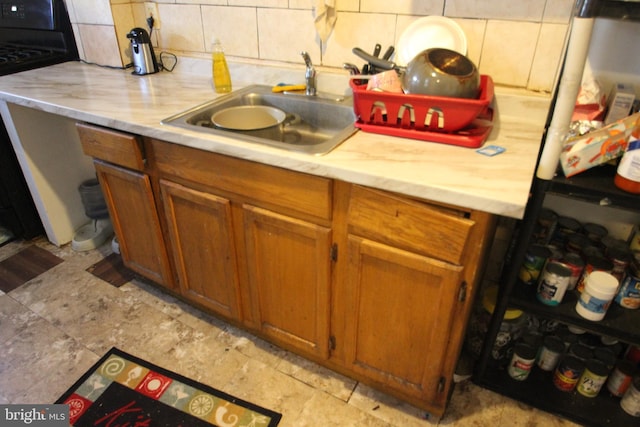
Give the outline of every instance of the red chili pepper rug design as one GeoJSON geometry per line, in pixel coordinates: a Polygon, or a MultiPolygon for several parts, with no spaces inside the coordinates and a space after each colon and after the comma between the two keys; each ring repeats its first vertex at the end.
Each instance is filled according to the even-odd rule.
{"type": "Polygon", "coordinates": [[[70,424],[75,427],[126,426],[194,427],[276,427],[281,419],[281,414],[242,400],[225,393],[162,368],[117,349],[112,348],[64,394],[56,401],[70,406],[70,424]]]}

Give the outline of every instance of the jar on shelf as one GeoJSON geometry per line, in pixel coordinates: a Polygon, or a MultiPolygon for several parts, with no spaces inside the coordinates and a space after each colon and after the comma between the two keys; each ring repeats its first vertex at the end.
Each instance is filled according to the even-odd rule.
{"type": "Polygon", "coordinates": [[[614,369],[610,375],[607,382],[607,388],[612,395],[618,397],[622,397],[631,384],[635,373],[636,373],[636,368],[634,364],[627,360],[619,360],[616,364],[614,369]]]}
{"type": "MultiPolygon", "coordinates": [[[[510,308],[506,309],[502,322],[491,352],[491,360],[503,366],[509,363],[512,356],[514,344],[522,335],[527,325],[527,317],[523,311],[510,308]]],[[[468,328],[466,344],[469,352],[476,358],[480,356],[487,331],[496,305],[498,290],[498,286],[490,286],[485,289],[480,303],[475,309],[468,328]]]]}
{"type": "Polygon", "coordinates": [[[621,159],[618,165],[617,172],[614,179],[614,184],[619,188],[624,191],[635,194],[640,194],[640,140],[634,140],[629,143],[624,154],[621,159]]]}
{"type": "Polygon", "coordinates": [[[622,409],[627,413],[632,416],[636,417],[640,417],[640,377],[635,377],[623,396],[620,403],[622,409]]]}
{"type": "Polygon", "coordinates": [[[576,389],[579,394],[585,397],[592,398],[597,396],[608,377],[609,371],[605,364],[595,359],[593,359],[586,361],[585,368],[580,377],[576,386],[576,389]]]}

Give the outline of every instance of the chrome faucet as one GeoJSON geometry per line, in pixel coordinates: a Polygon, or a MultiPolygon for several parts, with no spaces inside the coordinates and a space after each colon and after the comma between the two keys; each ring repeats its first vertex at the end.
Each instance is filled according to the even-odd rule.
{"type": "Polygon", "coordinates": [[[316,71],[312,63],[311,59],[309,55],[306,51],[302,51],[301,54],[304,60],[306,67],[305,75],[306,85],[306,90],[305,92],[307,96],[315,96],[317,92],[316,77],[316,71]]]}

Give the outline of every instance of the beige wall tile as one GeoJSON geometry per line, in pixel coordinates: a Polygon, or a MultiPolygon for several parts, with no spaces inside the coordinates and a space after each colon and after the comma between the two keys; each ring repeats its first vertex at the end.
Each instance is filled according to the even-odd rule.
{"type": "Polygon", "coordinates": [[[158,11],[161,21],[161,29],[157,30],[159,47],[163,49],[172,49],[180,51],[195,52],[204,52],[205,50],[202,26],[202,19],[199,5],[193,5],[158,4],[158,11]]]}
{"type": "Polygon", "coordinates": [[[441,15],[444,7],[444,0],[421,1],[407,0],[397,0],[393,1],[383,0],[360,0],[360,12],[367,13],[388,13],[399,14],[422,15],[441,15]]]}
{"type": "Polygon", "coordinates": [[[132,6],[130,3],[125,4],[113,4],[111,8],[115,25],[115,31],[118,42],[120,54],[122,58],[122,62],[126,64],[132,61],[130,50],[130,40],[126,37],[130,30],[135,27],[132,6]]]}
{"type": "Polygon", "coordinates": [[[202,13],[204,34],[205,50],[210,53],[214,35],[220,39],[227,55],[252,58],[259,58],[258,41],[257,12],[255,8],[235,7],[202,6],[202,13]]]}
{"type": "Polygon", "coordinates": [[[109,0],[72,0],[75,17],[77,23],[86,24],[113,25],[113,21],[111,11],[111,6],[109,0]]]}
{"type": "MultiPolygon", "coordinates": [[[[473,61],[478,66],[480,62],[483,44],[487,27],[487,21],[478,19],[455,19],[465,33],[467,40],[467,44],[468,48],[467,55],[471,61],[473,61]]],[[[481,73],[485,74],[480,70],[481,73]]]]}
{"type": "MultiPolygon", "coordinates": [[[[568,25],[575,0],[530,0],[523,2],[508,0],[439,0],[421,1],[399,0],[392,2],[381,0],[335,0],[339,19],[327,43],[321,44],[314,26],[315,8],[319,0],[154,0],[158,5],[162,29],[152,32],[152,41],[157,50],[171,50],[180,54],[191,52],[199,54],[210,52],[212,35],[218,33],[229,56],[299,63],[301,50],[309,51],[315,64],[339,68],[345,61],[362,65],[363,61],[353,55],[352,48],[357,46],[371,52],[375,43],[383,44],[383,49],[396,44],[401,33],[411,22],[425,15],[444,15],[454,18],[464,30],[468,41],[468,57],[476,63],[483,74],[491,74],[498,83],[544,90],[552,83],[559,54],[552,35],[563,31],[557,27],[547,26],[540,32],[540,26],[522,25],[528,23],[568,25]]],[[[131,27],[147,28],[143,0],[111,0],[113,12],[109,9],[109,0],[66,0],[74,23],[110,25],[121,45],[131,27]]],[[[82,34],[78,28],[77,38],[82,52],[82,34]]]]}
{"type": "Polygon", "coordinates": [[[288,0],[228,0],[228,6],[248,6],[270,8],[288,8],[288,0]]]}
{"type": "Polygon", "coordinates": [[[122,66],[123,64],[121,59],[116,36],[113,26],[94,25],[84,24],[78,24],[78,28],[82,42],[82,47],[84,54],[84,58],[89,62],[101,65],[116,66],[122,66]]]}
{"type": "Polygon", "coordinates": [[[564,49],[565,39],[567,35],[568,28],[568,24],[561,24],[543,23],[541,29],[531,69],[531,73],[527,87],[532,90],[545,91],[552,91],[557,72],[564,49]]]}
{"type": "Polygon", "coordinates": [[[74,5],[72,0],[64,0],[64,1],[71,23],[77,23],[77,19],[74,5]]]}
{"type": "Polygon", "coordinates": [[[82,44],[82,39],[78,24],[73,23],[72,26],[73,31],[79,55],[80,59],[86,59],[86,58],[82,44]]]}
{"type": "Polygon", "coordinates": [[[575,4],[575,0],[547,0],[544,12],[543,19],[544,22],[555,23],[562,23],[566,24],[569,23],[575,4]]]}
{"type": "Polygon", "coordinates": [[[505,19],[541,22],[543,16],[546,0],[529,0],[525,1],[503,0],[480,1],[478,0],[446,0],[444,16],[468,18],[505,19]]]}
{"type": "Polygon", "coordinates": [[[541,24],[528,22],[503,21],[489,20],[487,24],[487,30],[481,56],[479,67],[484,74],[489,74],[497,84],[502,84],[511,86],[526,87],[541,24]]]}
{"type": "Polygon", "coordinates": [[[316,41],[316,34],[312,14],[307,10],[295,10],[258,8],[259,45],[260,59],[277,60],[298,63],[302,63],[301,51],[307,51],[315,64],[320,64],[320,52],[319,45],[316,41]]]}
{"type": "Polygon", "coordinates": [[[190,4],[211,5],[227,5],[227,1],[225,0],[180,0],[180,3],[190,4]]]}
{"type": "Polygon", "coordinates": [[[343,12],[339,16],[333,33],[328,40],[326,49],[323,53],[322,64],[326,66],[341,67],[344,62],[351,62],[359,66],[365,63],[351,52],[354,47],[359,47],[371,54],[376,43],[380,43],[385,48],[394,44],[396,22],[395,15],[383,14],[363,14],[343,12]]]}
{"type": "MultiPolygon", "coordinates": [[[[360,0],[336,0],[336,7],[338,11],[351,11],[355,12],[359,11],[360,4],[360,0]]],[[[316,0],[312,0],[310,1],[314,1],[316,0]]]]}
{"type": "Polygon", "coordinates": [[[315,7],[316,1],[314,0],[289,0],[289,8],[292,9],[311,9],[315,7]]]}

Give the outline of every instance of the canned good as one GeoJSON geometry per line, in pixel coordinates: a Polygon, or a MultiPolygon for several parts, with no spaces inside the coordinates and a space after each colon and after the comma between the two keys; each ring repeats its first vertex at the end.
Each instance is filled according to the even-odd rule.
{"type": "Polygon", "coordinates": [[[519,277],[520,281],[527,285],[532,285],[537,283],[541,271],[546,261],[552,253],[547,247],[535,244],[529,247],[526,254],[519,272],[519,277]]]}
{"type": "Polygon", "coordinates": [[[568,287],[571,275],[571,270],[565,265],[559,261],[548,260],[541,274],[537,292],[537,299],[544,304],[554,306],[560,304],[568,287]]]}
{"type": "Polygon", "coordinates": [[[580,232],[581,227],[581,223],[577,220],[570,217],[562,216],[558,218],[554,235],[553,240],[557,241],[563,244],[565,243],[569,235],[580,232]]]}
{"type": "Polygon", "coordinates": [[[521,337],[521,342],[525,343],[532,347],[536,350],[536,355],[543,342],[544,336],[540,332],[536,331],[528,331],[521,337]]]}
{"type": "Polygon", "coordinates": [[[575,233],[568,236],[566,241],[565,248],[567,252],[579,254],[582,253],[583,249],[584,248],[591,245],[591,242],[588,237],[582,234],[575,233]]]}
{"type": "Polygon", "coordinates": [[[583,291],[586,284],[588,278],[591,273],[595,271],[603,271],[609,273],[613,270],[613,263],[609,260],[603,257],[599,256],[588,256],[586,259],[584,268],[581,277],[576,286],[576,288],[579,292],[583,291]]]}
{"type": "Polygon", "coordinates": [[[554,231],[558,217],[558,215],[553,211],[547,208],[543,208],[538,216],[536,226],[532,236],[534,241],[546,244],[549,242],[554,231]]]}
{"type": "Polygon", "coordinates": [[[640,346],[633,345],[629,345],[625,353],[624,357],[627,361],[628,360],[637,365],[640,364],[640,346]]]}
{"type": "Polygon", "coordinates": [[[636,226],[635,229],[634,233],[631,239],[630,244],[629,246],[631,250],[636,251],[640,251],[640,226],[636,226]]]}
{"type": "Polygon", "coordinates": [[[636,309],[640,307],[640,272],[634,261],[629,270],[629,272],[623,280],[619,290],[615,298],[615,300],[620,306],[631,309],[636,309]]]}
{"type": "Polygon", "coordinates": [[[586,362],[584,371],[580,377],[576,386],[576,389],[578,393],[586,397],[596,397],[600,390],[607,380],[608,374],[608,369],[604,364],[594,359],[586,362]]]}
{"type": "Polygon", "coordinates": [[[623,250],[629,247],[626,241],[621,239],[617,239],[610,236],[606,236],[606,237],[602,239],[601,244],[605,249],[605,252],[607,252],[612,248],[619,248],[623,250]]]}
{"type": "Polygon", "coordinates": [[[561,339],[552,335],[550,335],[544,338],[543,345],[539,353],[537,360],[537,364],[540,369],[547,371],[553,371],[556,367],[562,354],[565,350],[564,343],[561,339]]]}
{"type": "Polygon", "coordinates": [[[620,405],[625,412],[632,416],[636,417],[640,417],[640,377],[636,377],[632,382],[626,391],[621,400],[620,405]]]}
{"type": "MultiPolygon", "coordinates": [[[[512,355],[514,343],[521,337],[527,322],[527,316],[520,310],[511,308],[507,308],[500,326],[491,354],[492,361],[496,362],[501,366],[505,366],[509,361],[512,355]]],[[[479,358],[491,318],[495,309],[498,290],[498,286],[489,286],[484,291],[481,302],[474,308],[473,319],[469,324],[466,340],[466,346],[470,353],[476,358],[479,358]]]]}
{"type": "Polygon", "coordinates": [[[584,362],[571,355],[563,357],[554,371],[553,381],[554,385],[561,391],[566,392],[570,392],[574,390],[581,375],[585,368],[584,362]]]}
{"type": "Polygon", "coordinates": [[[588,223],[583,225],[583,230],[586,236],[592,241],[596,243],[602,242],[600,241],[609,234],[607,228],[599,224],[588,223]]]}
{"type": "Polygon", "coordinates": [[[590,245],[585,247],[584,247],[582,251],[582,255],[586,258],[591,257],[604,257],[604,253],[602,249],[596,246],[590,245]]]}
{"type": "Polygon", "coordinates": [[[562,329],[558,331],[558,335],[560,339],[564,342],[565,350],[566,351],[568,351],[571,346],[572,345],[577,343],[579,338],[579,336],[572,332],[567,328],[566,329],[562,329]]]}
{"type": "Polygon", "coordinates": [[[594,357],[594,353],[592,349],[582,344],[578,343],[571,345],[568,351],[569,354],[583,361],[589,360],[594,357]]]}
{"type": "Polygon", "coordinates": [[[619,360],[616,364],[607,381],[607,388],[611,394],[617,397],[622,397],[632,382],[634,374],[636,370],[634,364],[627,360],[619,360]]]}
{"type": "Polygon", "coordinates": [[[613,369],[616,363],[617,358],[612,349],[605,347],[598,347],[593,350],[594,354],[594,358],[605,364],[610,372],[613,369]]]}
{"type": "Polygon", "coordinates": [[[523,381],[527,379],[535,362],[536,356],[536,348],[524,343],[518,343],[515,347],[511,361],[507,369],[508,374],[514,379],[519,381],[523,381]]]}
{"type": "Polygon", "coordinates": [[[585,265],[584,261],[580,255],[573,253],[568,253],[560,260],[571,270],[571,274],[568,285],[568,290],[574,290],[583,272],[585,265]]]}
{"type": "Polygon", "coordinates": [[[550,250],[550,253],[548,259],[559,260],[563,257],[564,253],[562,249],[561,248],[557,246],[552,244],[549,244],[545,246],[550,250]]]}
{"type": "Polygon", "coordinates": [[[609,249],[606,254],[609,260],[612,262],[613,266],[610,273],[620,281],[625,277],[628,266],[629,267],[631,260],[631,251],[627,248],[619,248],[615,247],[609,249]]]}

